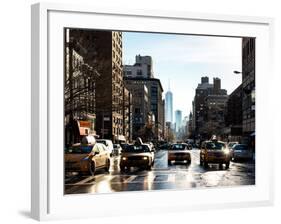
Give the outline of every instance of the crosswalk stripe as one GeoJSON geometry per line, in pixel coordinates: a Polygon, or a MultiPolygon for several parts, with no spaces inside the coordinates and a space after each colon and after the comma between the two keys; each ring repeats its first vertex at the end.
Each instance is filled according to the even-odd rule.
{"type": "MultiPolygon", "coordinates": [[[[75,183],[70,183],[64,184],[67,186],[85,185],[93,185],[97,180],[98,179],[102,178],[102,175],[97,175],[95,176],[91,176],[85,179],[75,183]]],[[[109,176],[105,179],[108,181],[110,181],[115,177],[113,176],[109,176]]]]}
{"type": "Polygon", "coordinates": [[[145,182],[150,182],[154,181],[154,180],[156,176],[153,174],[154,175],[150,175],[146,177],[145,182]]]}
{"type": "MultiPolygon", "coordinates": [[[[166,172],[159,172],[160,174],[151,174],[147,176],[142,176],[145,178],[142,180],[138,180],[134,181],[137,177],[141,177],[138,175],[132,175],[127,178],[122,182],[124,183],[128,183],[132,182],[136,183],[149,182],[153,182],[157,183],[164,182],[175,182],[176,180],[176,174],[178,174],[178,172],[174,171],[171,172],[173,173],[165,174],[161,174],[164,173],[166,172]],[[157,177],[158,176],[160,177],[164,175],[166,175],[169,177],[165,180],[158,180],[157,177]]],[[[116,177],[120,175],[111,175],[109,176],[97,175],[95,176],[91,176],[84,179],[78,182],[74,183],[67,183],[64,185],[83,185],[92,184],[100,180],[100,178],[104,179],[104,177],[107,182],[111,181],[116,177]]],[[[186,179],[192,180],[194,179],[193,174],[188,173],[190,174],[186,174],[186,179]]],[[[117,182],[121,182],[119,181],[114,181],[114,183],[117,182]]]]}
{"type": "Polygon", "coordinates": [[[96,178],[95,176],[91,176],[87,178],[82,180],[83,181],[80,181],[74,184],[80,185],[88,182],[88,181],[92,180],[96,178]]]}
{"type": "Polygon", "coordinates": [[[167,182],[174,182],[175,180],[175,174],[169,174],[168,177],[167,182]]]}
{"type": "Polygon", "coordinates": [[[133,175],[131,176],[124,181],[124,183],[128,183],[133,181],[137,176],[138,175],[133,175]]]}

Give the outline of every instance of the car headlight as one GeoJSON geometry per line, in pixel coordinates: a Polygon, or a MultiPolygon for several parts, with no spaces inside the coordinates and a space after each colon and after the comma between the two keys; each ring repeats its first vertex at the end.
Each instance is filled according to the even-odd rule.
{"type": "Polygon", "coordinates": [[[229,149],[225,149],[224,152],[227,156],[230,152],[230,150],[229,149]]]}
{"type": "Polygon", "coordinates": [[[143,157],[143,160],[148,160],[148,157],[143,157]]]}
{"type": "Polygon", "coordinates": [[[89,157],[87,156],[82,159],[81,158],[82,163],[84,161],[88,161],[89,157]]]}
{"type": "Polygon", "coordinates": [[[122,157],[122,160],[127,160],[127,158],[126,157],[122,157]]]}

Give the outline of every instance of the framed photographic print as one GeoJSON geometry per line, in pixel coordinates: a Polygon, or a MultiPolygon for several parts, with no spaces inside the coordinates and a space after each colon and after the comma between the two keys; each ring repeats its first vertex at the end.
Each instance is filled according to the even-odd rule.
{"type": "Polygon", "coordinates": [[[41,3],[32,6],[32,197],[32,217],[39,220],[108,216],[120,215],[146,213],[182,211],[197,209],[269,205],[273,203],[273,148],[270,142],[270,133],[262,131],[271,126],[268,120],[270,116],[269,95],[273,41],[272,39],[273,19],[264,18],[179,12],[98,9],[90,7],[41,3]]]}

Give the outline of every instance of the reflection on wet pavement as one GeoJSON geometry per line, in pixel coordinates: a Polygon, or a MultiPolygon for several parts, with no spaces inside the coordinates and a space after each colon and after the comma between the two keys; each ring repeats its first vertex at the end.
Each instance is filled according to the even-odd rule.
{"type": "Polygon", "coordinates": [[[240,186],[241,185],[255,185],[255,164],[253,161],[247,162],[231,162],[229,169],[221,168],[216,164],[212,164],[205,168],[199,165],[199,150],[191,150],[192,163],[189,165],[177,163],[170,166],[167,163],[167,151],[160,151],[156,152],[156,156],[155,163],[151,171],[136,169],[138,168],[132,168],[125,172],[120,172],[119,165],[119,157],[115,157],[111,158],[111,166],[108,174],[102,170],[96,172],[96,176],[79,176],[75,173],[70,173],[65,176],[65,193],[68,194],[93,193],[106,193],[128,191],[159,190],[164,189],[187,189],[201,187],[240,186]]]}

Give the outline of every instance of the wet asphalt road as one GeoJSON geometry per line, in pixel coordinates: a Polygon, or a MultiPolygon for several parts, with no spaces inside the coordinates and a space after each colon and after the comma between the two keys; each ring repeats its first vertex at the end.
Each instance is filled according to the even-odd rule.
{"type": "Polygon", "coordinates": [[[65,179],[65,194],[98,193],[106,193],[128,191],[134,191],[170,189],[188,189],[193,188],[216,187],[248,185],[255,185],[255,164],[253,161],[235,162],[231,162],[229,169],[220,169],[218,165],[214,164],[210,164],[208,168],[201,167],[199,164],[199,150],[194,149],[190,151],[192,163],[189,165],[179,163],[168,166],[167,161],[167,151],[157,151],[155,155],[155,163],[151,171],[141,170],[134,168],[126,172],[121,172],[119,169],[119,156],[111,158],[111,165],[109,173],[102,170],[96,172],[96,176],[79,176],[75,173],[68,173],[65,179]]]}

